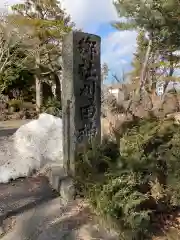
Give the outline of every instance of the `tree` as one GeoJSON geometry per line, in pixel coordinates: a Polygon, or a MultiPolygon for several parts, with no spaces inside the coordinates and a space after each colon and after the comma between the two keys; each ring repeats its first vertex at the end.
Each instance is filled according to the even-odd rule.
{"type": "Polygon", "coordinates": [[[140,72],[145,55],[145,51],[147,47],[148,41],[145,37],[145,32],[142,30],[141,29],[138,33],[138,35],[136,39],[137,49],[136,47],[136,52],[133,54],[134,56],[133,60],[131,66],[132,64],[133,69],[131,73],[131,76],[134,77],[138,77],[140,76],[140,72]]]}
{"type": "Polygon", "coordinates": [[[109,69],[108,64],[104,62],[102,65],[101,70],[101,80],[103,84],[104,82],[107,78],[109,73],[109,69]]]}
{"type": "MultiPolygon", "coordinates": [[[[61,70],[61,66],[58,60],[61,55],[62,42],[63,36],[74,28],[74,23],[72,23],[69,16],[61,9],[60,4],[57,0],[26,0],[24,4],[17,4],[12,7],[13,13],[7,18],[11,23],[19,29],[26,29],[27,34],[30,40],[34,42],[31,47],[33,54],[29,60],[30,62],[29,66],[31,67],[34,72],[36,83],[36,103],[37,109],[39,112],[42,105],[43,98],[42,97],[42,79],[49,78],[51,77],[56,84],[56,88],[60,90],[60,81],[58,77],[57,71],[61,70]]],[[[60,92],[59,94],[59,101],[60,99],[60,92]]]]}
{"type": "Polygon", "coordinates": [[[21,31],[21,35],[19,35],[19,32],[11,25],[6,22],[4,18],[2,20],[1,18],[0,31],[0,93],[1,93],[13,83],[17,77],[17,76],[20,72],[21,71],[25,70],[25,63],[27,59],[27,53],[28,49],[23,45],[25,38],[21,31]]]}
{"type": "Polygon", "coordinates": [[[138,35],[136,41],[137,46],[136,51],[133,55],[134,55],[134,57],[131,64],[133,68],[133,70],[128,74],[130,77],[132,81],[131,81],[138,89],[139,84],[141,71],[144,60],[147,47],[148,43],[148,41],[146,37],[145,36],[145,31],[143,30],[139,30],[138,35]]]}
{"type": "MultiPolygon", "coordinates": [[[[148,34],[148,44],[146,48],[146,53],[144,57],[143,64],[141,68],[140,79],[140,92],[144,88],[147,83],[146,74],[149,63],[149,58],[153,59],[155,55],[162,58],[172,63],[172,53],[179,48],[180,28],[180,22],[179,18],[180,10],[180,5],[178,0],[171,0],[167,1],[161,0],[155,0],[153,1],[149,0],[145,1],[141,0],[117,0],[115,4],[116,9],[120,17],[125,17],[127,21],[121,22],[119,21],[112,24],[119,30],[139,29],[143,31],[148,34]]],[[[170,77],[172,74],[172,64],[169,73],[170,77]]]]}

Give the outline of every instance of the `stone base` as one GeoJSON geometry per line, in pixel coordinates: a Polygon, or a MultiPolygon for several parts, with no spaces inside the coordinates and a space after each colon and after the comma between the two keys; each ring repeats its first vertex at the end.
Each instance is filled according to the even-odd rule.
{"type": "Polygon", "coordinates": [[[66,174],[62,166],[53,166],[49,169],[49,173],[47,174],[49,179],[49,182],[53,189],[57,191],[60,195],[61,199],[61,202],[64,204],[75,199],[75,189],[73,179],[66,174]]]}
{"type": "Polygon", "coordinates": [[[65,179],[61,180],[60,189],[60,193],[61,199],[63,204],[67,204],[66,203],[75,199],[75,188],[74,183],[72,179],[73,178],[68,177],[65,179]]]}

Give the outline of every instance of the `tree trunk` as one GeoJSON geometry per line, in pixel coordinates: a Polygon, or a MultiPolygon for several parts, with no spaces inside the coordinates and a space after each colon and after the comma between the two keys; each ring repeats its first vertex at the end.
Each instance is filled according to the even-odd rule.
{"type": "MultiPolygon", "coordinates": [[[[166,92],[167,86],[168,88],[169,81],[166,81],[164,85],[164,89],[162,98],[161,99],[161,109],[163,109],[163,106],[165,102],[166,92]]],[[[167,77],[172,77],[174,72],[173,59],[172,60],[170,56],[170,64],[169,75],[168,73],[167,77]]]]}
{"type": "Polygon", "coordinates": [[[35,76],[36,86],[36,111],[39,112],[40,112],[42,106],[43,100],[43,88],[40,76],[40,68],[39,70],[40,63],[40,59],[39,52],[37,52],[36,59],[35,58],[36,62],[36,72],[35,76]]]}
{"type": "Polygon", "coordinates": [[[56,95],[57,100],[61,102],[61,85],[60,80],[57,74],[55,72],[54,77],[54,79],[56,87],[55,93],[56,95]]]}
{"type": "Polygon", "coordinates": [[[170,62],[170,66],[169,73],[169,77],[172,77],[174,72],[174,67],[173,62],[172,55],[171,53],[170,62]]]}
{"type": "Polygon", "coordinates": [[[42,104],[43,98],[42,94],[43,96],[42,89],[42,83],[38,76],[35,76],[36,84],[36,111],[39,112],[40,112],[40,111],[42,104]]]}
{"type": "Polygon", "coordinates": [[[144,89],[144,87],[146,83],[146,73],[148,62],[152,47],[152,39],[150,39],[148,45],[148,46],[145,57],[144,63],[141,71],[140,80],[140,90],[139,88],[140,92],[140,96],[142,96],[142,93],[144,89]]]}

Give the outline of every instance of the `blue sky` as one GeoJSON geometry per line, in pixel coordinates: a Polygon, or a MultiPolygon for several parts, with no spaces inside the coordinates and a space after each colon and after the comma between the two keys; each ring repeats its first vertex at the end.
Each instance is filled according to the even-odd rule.
{"type": "Polygon", "coordinates": [[[111,26],[111,22],[119,19],[113,4],[113,0],[62,0],[67,11],[72,16],[72,20],[76,23],[78,27],[82,28],[84,31],[96,34],[101,36],[101,63],[106,62],[110,68],[111,72],[120,76],[121,76],[123,71],[129,71],[131,67],[131,62],[133,54],[135,50],[136,38],[136,32],[128,31],[122,32],[118,31],[111,26]]]}
{"type": "MultiPolygon", "coordinates": [[[[112,73],[116,74],[121,77],[122,71],[129,71],[131,67],[131,62],[133,54],[135,50],[136,38],[136,32],[128,31],[122,32],[118,31],[111,26],[111,22],[118,19],[118,17],[112,2],[114,0],[60,0],[61,4],[71,16],[73,21],[75,22],[78,28],[82,28],[86,32],[87,32],[101,36],[101,63],[106,62],[108,65],[112,73]]],[[[4,5],[9,6],[15,3],[19,2],[24,0],[0,0],[0,8],[4,8],[4,5]]]]}

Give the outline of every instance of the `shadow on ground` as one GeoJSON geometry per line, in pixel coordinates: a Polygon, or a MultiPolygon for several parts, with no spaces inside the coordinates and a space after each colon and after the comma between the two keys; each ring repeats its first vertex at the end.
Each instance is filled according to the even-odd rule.
{"type": "Polygon", "coordinates": [[[109,233],[94,221],[94,216],[91,212],[87,204],[85,204],[83,200],[78,199],[68,203],[67,205],[62,205],[60,198],[50,187],[46,178],[42,176],[22,179],[6,184],[0,184],[0,201],[1,217],[5,233],[1,237],[2,240],[25,240],[23,239],[32,240],[75,240],[83,239],[90,240],[94,239],[115,240],[119,238],[109,233]]]}
{"type": "Polygon", "coordinates": [[[22,239],[35,240],[52,240],[50,239],[57,240],[91,240],[99,239],[106,240],[116,240],[118,236],[113,236],[104,229],[99,226],[99,225],[95,223],[93,216],[89,208],[80,201],[76,200],[66,206],[60,206],[58,198],[52,201],[51,206],[48,211],[47,206],[43,205],[39,208],[33,216],[32,215],[26,223],[21,226],[21,231],[19,231],[18,234],[21,232],[21,236],[18,240],[22,239]],[[30,226],[34,229],[36,225],[36,229],[33,233],[29,226],[30,226]]]}
{"type": "Polygon", "coordinates": [[[25,119],[27,120],[12,120],[4,121],[0,121],[0,137],[13,135],[19,127],[33,120],[29,119],[25,119]]]}
{"type": "Polygon", "coordinates": [[[18,214],[28,210],[32,208],[37,205],[54,198],[58,196],[52,189],[50,186],[46,177],[39,176],[37,177],[32,177],[19,179],[10,183],[6,184],[0,184],[0,216],[1,220],[3,220],[7,218],[18,214]]]}
{"type": "Polygon", "coordinates": [[[17,128],[11,128],[7,129],[7,128],[0,127],[0,137],[9,136],[10,136],[14,134],[16,132],[17,128]]]}
{"type": "MultiPolygon", "coordinates": [[[[3,240],[53,240],[85,240],[83,239],[90,240],[100,239],[107,240],[118,240],[117,235],[113,236],[93,221],[93,215],[86,204],[85,206],[83,201],[77,200],[67,204],[66,206],[62,205],[60,198],[56,192],[52,190],[47,178],[43,176],[38,176],[36,177],[23,178],[6,184],[0,184],[0,226],[2,226],[4,230],[0,237],[3,240]]],[[[0,138],[8,137],[16,132],[17,128],[9,127],[0,125],[0,138]]]]}

